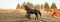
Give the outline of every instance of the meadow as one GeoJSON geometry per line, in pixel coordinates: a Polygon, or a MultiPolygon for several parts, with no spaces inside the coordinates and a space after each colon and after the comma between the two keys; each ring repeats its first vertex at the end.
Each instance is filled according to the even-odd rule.
{"type": "Polygon", "coordinates": [[[0,9],[0,22],[60,22],[60,19],[53,17],[51,17],[51,14],[44,14],[46,13],[42,12],[42,17],[40,18],[39,16],[39,20],[34,20],[35,16],[33,13],[31,16],[32,19],[27,19],[26,16],[26,11],[23,9],[18,10],[16,9],[0,9]]]}

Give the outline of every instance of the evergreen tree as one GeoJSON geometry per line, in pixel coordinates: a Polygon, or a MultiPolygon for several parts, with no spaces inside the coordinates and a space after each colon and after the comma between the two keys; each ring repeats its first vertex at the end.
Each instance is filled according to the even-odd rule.
{"type": "Polygon", "coordinates": [[[38,10],[42,9],[41,8],[41,6],[39,5],[35,5],[34,8],[38,10]]]}
{"type": "Polygon", "coordinates": [[[27,6],[31,8],[33,7],[33,4],[29,2],[27,2],[27,6]]]}
{"type": "Polygon", "coordinates": [[[21,5],[21,9],[24,9],[24,5],[27,4],[25,2],[21,5]]]}
{"type": "Polygon", "coordinates": [[[20,8],[20,4],[18,2],[16,9],[19,9],[20,8]]]}
{"type": "Polygon", "coordinates": [[[49,5],[46,1],[44,7],[44,8],[49,9],[49,5]]]}
{"type": "Polygon", "coordinates": [[[52,9],[57,9],[57,7],[55,3],[52,3],[51,8],[52,9]]]}

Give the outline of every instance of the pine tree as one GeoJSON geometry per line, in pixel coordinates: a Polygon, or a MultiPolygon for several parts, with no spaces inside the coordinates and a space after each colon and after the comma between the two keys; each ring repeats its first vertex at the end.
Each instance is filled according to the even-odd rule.
{"type": "Polygon", "coordinates": [[[44,8],[49,9],[49,5],[46,1],[44,7],[44,8]]]}
{"type": "Polygon", "coordinates": [[[22,5],[21,4],[21,9],[24,9],[24,7],[26,3],[24,1],[22,5]]]}
{"type": "Polygon", "coordinates": [[[38,10],[42,9],[40,8],[42,7],[38,4],[39,5],[35,5],[34,8],[38,10]]]}
{"type": "Polygon", "coordinates": [[[27,6],[31,8],[33,7],[33,4],[29,2],[27,2],[27,6]]]}
{"type": "Polygon", "coordinates": [[[55,3],[52,3],[51,8],[52,9],[57,9],[57,7],[55,3]]]}
{"type": "Polygon", "coordinates": [[[20,8],[20,4],[18,2],[16,9],[19,9],[20,8]]]}

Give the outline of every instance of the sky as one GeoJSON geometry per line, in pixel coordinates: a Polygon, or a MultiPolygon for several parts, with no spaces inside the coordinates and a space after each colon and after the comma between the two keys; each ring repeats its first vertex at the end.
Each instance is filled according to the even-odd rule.
{"type": "MultiPolygon", "coordinates": [[[[53,2],[56,3],[56,4],[59,10],[60,8],[60,0],[19,0],[19,2],[20,6],[23,2],[30,2],[34,4],[34,5],[37,4],[43,4],[43,6],[45,2],[48,2],[49,6],[51,6],[53,2]]],[[[18,2],[18,0],[0,0],[0,10],[1,8],[6,9],[16,9],[18,2]]]]}

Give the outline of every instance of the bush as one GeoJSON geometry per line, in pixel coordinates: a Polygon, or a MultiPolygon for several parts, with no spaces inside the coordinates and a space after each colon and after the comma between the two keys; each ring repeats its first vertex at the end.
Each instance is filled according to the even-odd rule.
{"type": "Polygon", "coordinates": [[[30,19],[31,18],[30,15],[26,14],[26,18],[30,19]]]}

